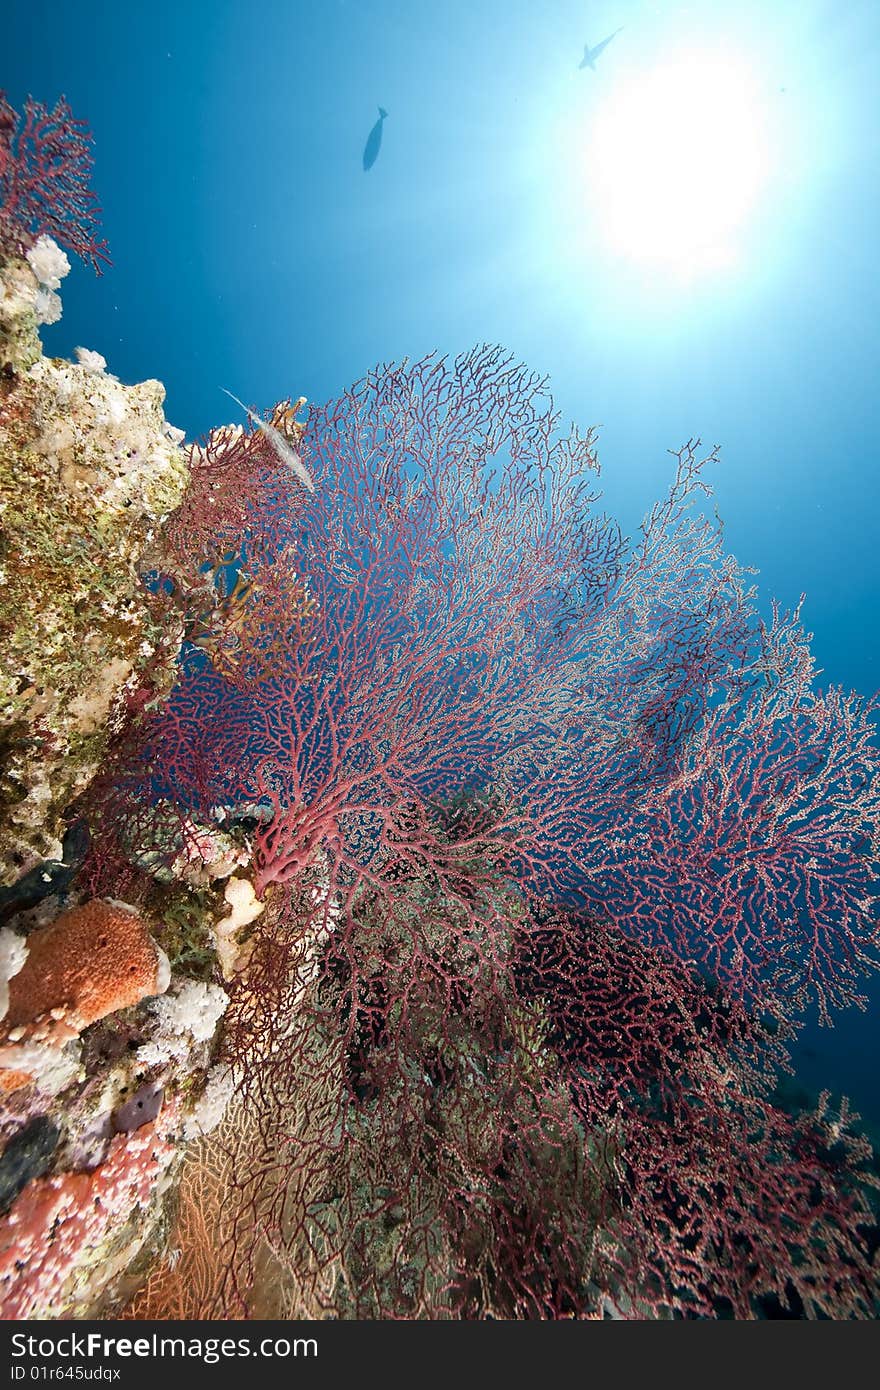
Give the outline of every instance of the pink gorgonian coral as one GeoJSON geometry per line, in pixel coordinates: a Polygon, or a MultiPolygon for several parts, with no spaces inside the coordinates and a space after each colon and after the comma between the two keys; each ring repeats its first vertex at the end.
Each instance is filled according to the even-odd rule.
{"type": "Polygon", "coordinates": [[[248,483],[248,464],[269,460],[256,436],[224,436],[203,455],[211,527],[195,493],[171,522],[169,565],[177,600],[201,617],[189,626],[179,685],[166,705],[133,721],[90,799],[93,887],[109,892],[119,872],[134,900],[145,804],[174,804],[181,821],[219,822],[242,841],[265,912],[254,922],[247,967],[232,985],[223,1041],[250,1137],[230,1162],[223,1291],[208,1312],[230,1316],[266,1307],[266,1270],[293,1310],[347,1316],[525,1316],[756,1315],[763,1297],[831,1316],[865,1316],[872,1299],[861,1149],[846,1148],[843,1118],[791,1121],[768,1098],[800,1010],[810,1003],[826,1014],[853,1001],[879,942],[874,880],[880,780],[868,709],[854,695],[818,691],[798,615],[759,619],[745,575],[700,507],[710,463],[693,440],[676,455],[672,486],[630,542],[596,505],[594,436],[562,432],[541,380],[486,347],[456,359],[383,368],[308,418],[300,446],[317,491],[285,505],[277,478],[263,496],[248,483]],[[224,549],[227,579],[205,550],[213,532],[224,549]]]}
{"type": "Polygon", "coordinates": [[[89,185],[93,161],[87,124],[74,118],[65,98],[60,98],[52,111],[28,97],[23,114],[17,114],[4,94],[0,91],[0,251],[22,254],[43,234],[47,234],[92,265],[100,275],[102,262],[109,262],[106,242],[98,238],[100,209],[89,185]]]}

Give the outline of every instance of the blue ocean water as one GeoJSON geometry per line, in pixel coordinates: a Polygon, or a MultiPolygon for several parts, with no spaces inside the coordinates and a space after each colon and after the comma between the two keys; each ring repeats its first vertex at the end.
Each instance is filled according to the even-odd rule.
{"type": "MultiPolygon", "coordinates": [[[[130,382],[158,375],[167,386],[167,417],[193,438],[232,414],[220,386],[263,408],[288,395],[320,400],[336,395],[376,362],[497,341],[549,377],[564,418],[599,425],[606,504],[630,531],[669,482],[672,449],[694,435],[723,448],[715,483],[730,550],[756,569],[764,612],[772,595],[789,607],[801,596],[822,680],[871,694],[880,684],[877,633],[880,574],[874,550],[880,516],[876,382],[878,373],[876,229],[880,222],[876,80],[880,11],[871,0],[758,3],[531,0],[322,0],[241,0],[65,5],[43,0],[6,0],[0,25],[0,82],[17,108],[28,93],[50,105],[61,92],[94,132],[97,188],[114,264],[99,280],[79,264],[63,286],[64,318],[44,333],[48,351],[69,355],[78,344],[104,353],[111,371],[130,382]],[[597,137],[610,161],[632,95],[648,93],[618,164],[651,135],[651,100],[670,101],[669,74],[694,131],[710,118],[704,80],[730,61],[755,111],[761,180],[729,245],[694,271],[685,258],[630,254],[651,205],[632,200],[615,244],[605,224],[608,165],[595,164],[597,137]],[[619,31],[590,67],[580,66],[584,49],[619,31]],[[381,143],[365,169],[365,148],[382,107],[381,143]]],[[[868,1012],[841,1015],[833,1032],[807,1025],[796,1058],[803,1086],[844,1091],[880,1135],[880,986],[874,983],[868,1012]]],[[[708,215],[704,186],[728,177],[729,150],[717,139],[654,229],[658,247],[669,234],[685,239],[708,215]]]]}

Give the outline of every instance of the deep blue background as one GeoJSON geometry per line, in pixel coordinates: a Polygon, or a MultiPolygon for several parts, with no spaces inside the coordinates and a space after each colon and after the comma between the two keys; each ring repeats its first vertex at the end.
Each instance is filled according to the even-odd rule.
{"type": "MultiPolygon", "coordinates": [[[[44,334],[48,350],[68,356],[78,344],[103,352],[113,373],[130,382],[157,375],[168,387],[167,417],[193,438],[232,414],[220,385],[263,407],[286,395],[326,400],[380,361],[497,341],[549,376],[564,417],[599,424],[607,503],[630,530],[669,481],[667,451],[695,434],[724,447],[716,484],[730,546],[743,563],[758,566],[763,609],[772,594],[789,606],[806,590],[805,618],[825,680],[870,693],[880,684],[877,643],[878,531],[878,105],[880,10],[872,0],[780,0],[767,4],[544,0],[314,0],[196,0],[96,3],[6,0],[0,22],[0,82],[17,108],[29,92],[50,105],[61,92],[95,133],[96,183],[115,265],[99,280],[78,264],[63,286],[64,319],[44,334]],[[683,38],[752,54],[785,159],[752,215],[739,265],[687,284],[634,269],[604,252],[593,232],[590,196],[572,152],[609,87],[632,64],[661,63],[683,38]],[[360,154],[380,103],[390,112],[377,165],[364,175],[360,154]],[[584,45],[624,24],[593,72],[577,70],[584,45]]],[[[798,1064],[806,1083],[846,1089],[880,1133],[880,1086],[876,1074],[880,988],[873,988],[872,1017],[845,1016],[834,1031],[806,1035],[798,1064]]]]}

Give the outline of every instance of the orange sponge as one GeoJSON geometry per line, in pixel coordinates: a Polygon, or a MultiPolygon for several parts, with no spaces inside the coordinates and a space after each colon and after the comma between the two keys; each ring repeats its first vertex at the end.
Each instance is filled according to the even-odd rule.
{"type": "Polygon", "coordinates": [[[65,912],[48,926],[35,931],[27,938],[28,954],[22,969],[9,981],[9,1008],[0,1026],[0,1042],[16,1043],[23,1040],[60,1045],[78,1035],[88,1025],[147,996],[165,992],[171,976],[167,958],[153,940],[145,923],[133,909],[113,901],[93,900],[65,912]]]}

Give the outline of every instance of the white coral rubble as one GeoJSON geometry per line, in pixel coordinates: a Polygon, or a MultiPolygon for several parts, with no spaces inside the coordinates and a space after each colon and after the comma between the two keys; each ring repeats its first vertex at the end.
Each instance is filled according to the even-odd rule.
{"type": "Polygon", "coordinates": [[[152,1000],[149,1006],[159,1025],[151,1040],[137,1048],[136,1059],[147,1066],[163,1065],[173,1059],[186,1057],[195,1044],[210,1041],[229,1002],[221,986],[185,979],[172,992],[152,1000]]]}

